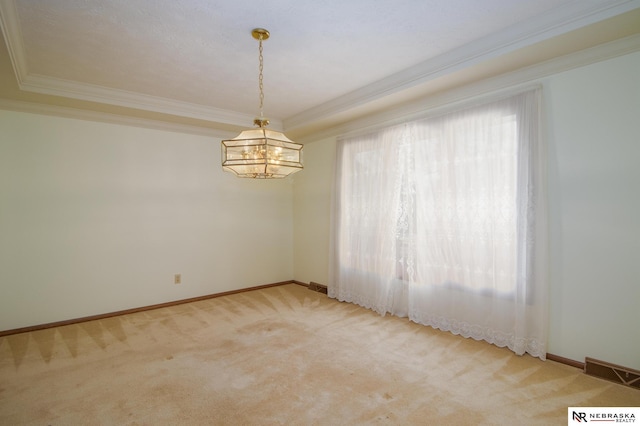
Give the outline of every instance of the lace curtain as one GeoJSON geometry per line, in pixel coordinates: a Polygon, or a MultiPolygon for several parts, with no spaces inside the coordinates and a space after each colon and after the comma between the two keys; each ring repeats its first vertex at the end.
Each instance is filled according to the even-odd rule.
{"type": "Polygon", "coordinates": [[[412,321],[509,348],[519,355],[526,353],[544,359],[546,354],[547,326],[547,255],[544,151],[539,132],[540,90],[535,89],[506,98],[437,117],[407,123],[364,136],[341,139],[338,144],[332,223],[329,296],[342,301],[353,302],[382,314],[408,316],[412,321]]]}

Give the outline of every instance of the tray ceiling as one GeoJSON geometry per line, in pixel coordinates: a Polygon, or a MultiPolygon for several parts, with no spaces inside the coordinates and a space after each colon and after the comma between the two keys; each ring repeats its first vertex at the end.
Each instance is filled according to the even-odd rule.
{"type": "MultiPolygon", "coordinates": [[[[265,114],[272,118],[273,127],[284,129],[309,129],[319,122],[344,119],[350,112],[389,107],[384,99],[402,100],[418,93],[425,84],[492,62],[492,73],[508,71],[505,67],[527,65],[527,61],[500,61],[528,48],[528,61],[546,58],[543,50],[531,47],[553,45],[543,43],[640,8],[640,1],[564,0],[460,0],[453,2],[426,0],[371,1],[289,0],[248,1],[176,0],[1,0],[0,22],[15,80],[18,91],[40,94],[43,102],[73,105],[89,108],[101,105],[117,114],[134,111],[158,114],[161,119],[199,123],[223,129],[249,126],[258,110],[258,43],[250,36],[251,28],[265,27],[272,35],[264,44],[265,114]]],[[[592,44],[627,35],[629,30],[621,29],[619,34],[607,34],[603,41],[594,34],[592,44]]],[[[580,36],[573,48],[584,48],[585,38],[580,36]]]]}

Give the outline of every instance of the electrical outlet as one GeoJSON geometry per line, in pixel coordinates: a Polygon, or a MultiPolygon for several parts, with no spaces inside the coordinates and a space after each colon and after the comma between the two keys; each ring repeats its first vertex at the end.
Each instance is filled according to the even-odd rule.
{"type": "Polygon", "coordinates": [[[181,284],[181,274],[175,274],[174,277],[174,284],[181,284]]]}

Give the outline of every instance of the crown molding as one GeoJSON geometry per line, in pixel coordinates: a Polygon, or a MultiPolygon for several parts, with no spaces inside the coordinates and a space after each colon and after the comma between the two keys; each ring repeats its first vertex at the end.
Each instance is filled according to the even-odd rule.
{"type": "MultiPolygon", "coordinates": [[[[253,122],[254,116],[216,108],[184,102],[122,90],[103,87],[37,75],[26,75],[18,86],[23,90],[42,94],[60,96],[68,98],[137,109],[208,121],[244,127],[250,127],[253,122]]],[[[271,120],[271,127],[277,129],[282,128],[282,123],[277,120],[271,120]]]]}
{"type": "MultiPolygon", "coordinates": [[[[11,61],[20,90],[81,100],[167,114],[182,117],[203,120],[244,127],[251,127],[255,116],[227,110],[168,99],[139,93],[76,82],[29,73],[27,63],[24,45],[16,6],[14,0],[0,1],[0,26],[5,39],[11,61]]],[[[282,130],[283,125],[280,119],[270,119],[270,127],[276,130],[282,130]]]]}
{"type": "Polygon", "coordinates": [[[198,135],[216,138],[225,139],[236,136],[238,132],[225,131],[212,128],[141,118],[88,110],[36,103],[4,99],[0,99],[0,110],[4,110],[59,117],[83,120],[151,129],[165,131],[198,135]]]}
{"type": "Polygon", "coordinates": [[[6,42],[12,65],[14,72],[19,84],[27,73],[27,65],[24,46],[17,12],[14,0],[7,1],[0,1],[0,29],[6,42]]]}
{"type": "Polygon", "coordinates": [[[342,96],[307,110],[284,120],[284,127],[287,131],[312,124],[320,119],[328,118],[342,112],[356,108],[390,95],[472,66],[536,43],[618,15],[640,7],[640,0],[619,0],[615,1],[589,0],[582,0],[553,9],[529,21],[518,23],[502,31],[495,33],[453,50],[342,96]]]}
{"type": "MultiPolygon", "coordinates": [[[[483,97],[490,93],[498,97],[508,91],[519,90],[522,86],[527,85],[547,76],[594,63],[640,51],[640,35],[635,35],[557,58],[512,72],[487,79],[434,96],[429,96],[416,101],[396,106],[392,109],[334,126],[328,126],[312,135],[300,136],[300,142],[307,143],[338,136],[347,136],[362,133],[439,113],[454,107],[457,103],[477,97],[483,97]]],[[[14,111],[138,127],[181,133],[193,134],[225,139],[235,136],[237,132],[226,131],[217,129],[121,115],[74,108],[4,99],[0,99],[0,109],[14,111]]]]}
{"type": "Polygon", "coordinates": [[[312,135],[301,135],[296,138],[303,143],[309,143],[333,137],[361,134],[410,121],[444,113],[454,108],[462,102],[468,102],[477,99],[485,101],[524,89],[528,86],[541,83],[541,79],[559,73],[584,66],[633,53],[640,52],[640,34],[638,34],[549,60],[544,62],[473,83],[442,93],[431,96],[426,96],[417,100],[394,106],[393,108],[333,126],[328,126],[312,135]]]}

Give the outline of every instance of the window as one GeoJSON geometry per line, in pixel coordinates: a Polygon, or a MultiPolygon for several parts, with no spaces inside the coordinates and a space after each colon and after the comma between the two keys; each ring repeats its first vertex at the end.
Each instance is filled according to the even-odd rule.
{"type": "Polygon", "coordinates": [[[343,202],[344,212],[349,215],[350,237],[358,243],[341,253],[341,264],[358,265],[357,260],[368,259],[365,263],[394,262],[395,278],[425,285],[451,286],[480,291],[512,292],[515,281],[515,263],[514,259],[516,231],[515,209],[516,203],[516,172],[518,137],[516,116],[502,108],[477,113],[472,111],[461,117],[454,117],[437,125],[425,121],[399,128],[399,140],[392,146],[377,146],[373,137],[370,144],[346,143],[341,147],[345,160],[342,178],[348,184],[343,202]],[[387,227],[394,235],[393,242],[394,250],[387,252],[387,259],[378,259],[379,220],[388,221],[387,227]],[[391,197],[379,197],[377,190],[384,189],[376,184],[374,192],[362,191],[361,187],[380,180],[393,182],[391,197]],[[383,208],[380,204],[390,202],[395,208],[381,217],[383,208]],[[485,126],[479,130],[477,122],[485,126]],[[388,164],[392,157],[396,164],[388,164]],[[416,266],[417,257],[421,267],[416,266]]]}
{"type": "MultiPolygon", "coordinates": [[[[499,339],[497,329],[514,327],[509,320],[516,312],[510,304],[523,304],[525,310],[535,306],[536,315],[544,310],[546,296],[544,271],[534,272],[546,253],[535,253],[545,234],[544,226],[536,227],[538,214],[543,216],[541,159],[538,126],[538,89],[504,99],[436,117],[407,123],[364,136],[343,139],[339,142],[334,213],[330,296],[360,304],[381,313],[407,314],[412,320],[445,329],[468,328],[466,334],[512,347],[516,336],[508,333],[499,339]],[[534,295],[536,282],[541,286],[534,295]],[[502,325],[491,322],[498,318],[502,325]]],[[[535,317],[537,334],[544,334],[545,316],[535,317]]],[[[541,340],[535,335],[532,352],[538,351],[541,340]]]]}

